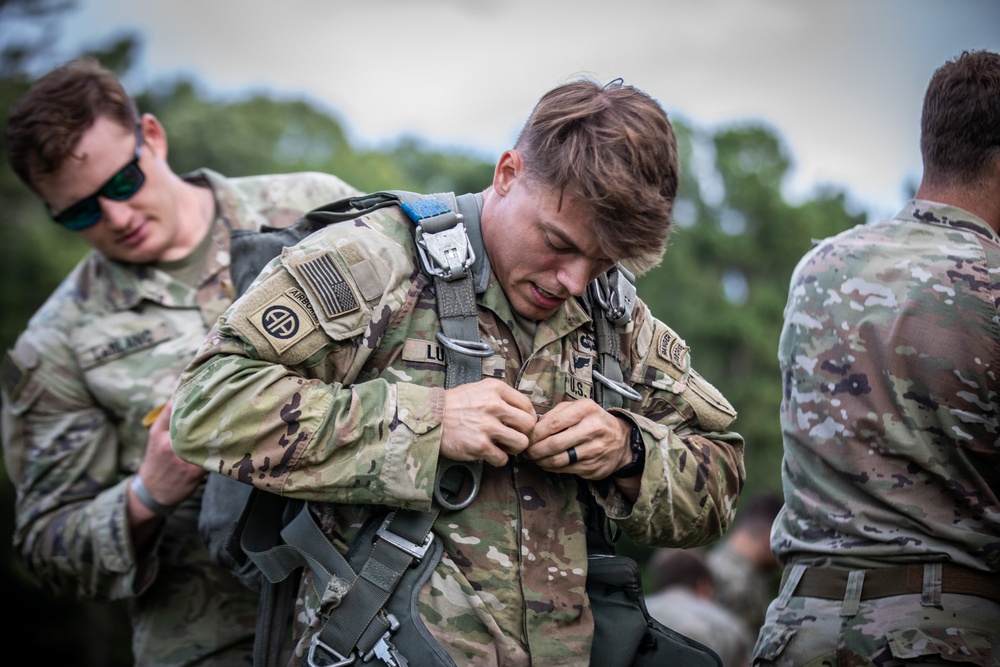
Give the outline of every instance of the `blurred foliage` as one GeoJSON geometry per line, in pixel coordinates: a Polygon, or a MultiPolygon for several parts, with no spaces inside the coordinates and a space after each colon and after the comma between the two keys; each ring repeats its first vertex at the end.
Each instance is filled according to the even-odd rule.
{"type": "MultiPolygon", "coordinates": [[[[675,215],[677,224],[662,264],[639,278],[639,293],[656,315],[672,326],[691,347],[694,366],[732,402],[740,414],[734,428],[746,438],[747,483],[744,497],[780,490],[781,447],[778,420],[781,384],[776,354],[790,272],[813,241],[864,222],[862,213],[851,213],[843,190],[821,191],[805,202],[792,206],[781,194],[792,163],[776,132],[760,125],[735,126],[709,132],[676,118],[683,175],[675,215]]],[[[426,192],[470,192],[484,190],[492,179],[493,163],[471,155],[432,150],[417,137],[405,137],[376,150],[352,147],[338,118],[304,99],[279,99],[256,93],[237,99],[217,99],[190,79],[180,79],[135,93],[141,111],[156,114],[168,132],[170,165],[179,173],[206,166],[228,176],[313,170],[335,173],[362,190],[399,189],[426,192]]],[[[50,223],[41,204],[10,170],[0,138],[0,208],[6,217],[0,229],[0,309],[0,350],[10,347],[33,313],[87,249],[79,239],[50,223]]],[[[5,537],[0,580],[15,613],[7,631],[54,662],[65,659],[82,666],[129,664],[128,633],[121,606],[53,599],[31,582],[12,552],[5,537]]],[[[51,67],[51,45],[71,0],[0,0],[0,68],[0,113],[5,119],[12,102],[24,93],[41,63],[51,67]],[[32,21],[34,38],[10,34],[11,19],[32,21]]],[[[89,53],[120,74],[128,73],[141,43],[136,36],[120,36],[89,53]]],[[[4,472],[0,477],[0,535],[12,535],[14,491],[4,472]]],[[[646,551],[623,540],[622,551],[644,563],[646,551]]]]}

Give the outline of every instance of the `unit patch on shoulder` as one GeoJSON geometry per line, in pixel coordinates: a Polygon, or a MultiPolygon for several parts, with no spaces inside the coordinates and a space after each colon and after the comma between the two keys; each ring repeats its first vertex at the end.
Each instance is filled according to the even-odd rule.
{"type": "Polygon", "coordinates": [[[688,356],[689,348],[682,339],[676,336],[670,329],[666,329],[661,336],[658,347],[658,352],[661,357],[669,362],[681,371],[686,372],[688,364],[688,356]]]}
{"type": "Polygon", "coordinates": [[[293,287],[276,296],[250,315],[249,320],[265,337],[279,355],[304,338],[319,326],[316,315],[304,292],[293,287]]]}
{"type": "Polygon", "coordinates": [[[302,280],[307,283],[309,287],[316,296],[324,315],[328,318],[335,318],[356,311],[360,307],[352,287],[344,278],[333,257],[330,253],[326,253],[316,258],[302,263],[298,267],[302,280]]]}

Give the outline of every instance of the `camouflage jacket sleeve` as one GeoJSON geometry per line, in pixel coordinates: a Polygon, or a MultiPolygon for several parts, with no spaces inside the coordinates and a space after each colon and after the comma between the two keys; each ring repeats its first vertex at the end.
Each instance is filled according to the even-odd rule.
{"type": "Polygon", "coordinates": [[[304,243],[283,252],[221,319],[181,378],[175,397],[171,423],[173,448],[182,459],[270,491],[299,498],[362,505],[375,503],[424,511],[429,509],[439,448],[445,390],[407,381],[365,376],[366,363],[377,351],[370,347],[413,300],[425,280],[412,264],[413,256],[391,240],[376,252],[381,262],[377,273],[367,259],[351,264],[350,247],[340,247],[336,261],[327,242],[304,243]],[[335,314],[332,319],[317,318],[313,303],[335,314]],[[309,279],[314,271],[325,276],[320,288],[309,279]]]}
{"type": "Polygon", "coordinates": [[[720,392],[692,368],[689,348],[673,330],[653,317],[640,300],[631,331],[626,336],[631,352],[631,384],[644,398],[638,411],[613,410],[635,423],[642,433],[647,453],[639,497],[634,505],[629,505],[620,494],[613,492],[599,499],[610,517],[638,544],[688,547],[709,543],[719,538],[730,525],[745,478],[742,437],[729,429],[737,414],[720,392]]]}
{"type": "Polygon", "coordinates": [[[115,599],[137,594],[152,582],[158,563],[154,554],[138,564],[131,545],[124,493],[129,479],[121,480],[118,457],[130,455],[119,448],[119,436],[110,419],[88,392],[56,329],[34,329],[23,335],[5,363],[17,366],[20,382],[5,388],[3,412],[4,456],[8,474],[17,487],[14,544],[29,571],[55,593],[88,598],[115,599]]]}

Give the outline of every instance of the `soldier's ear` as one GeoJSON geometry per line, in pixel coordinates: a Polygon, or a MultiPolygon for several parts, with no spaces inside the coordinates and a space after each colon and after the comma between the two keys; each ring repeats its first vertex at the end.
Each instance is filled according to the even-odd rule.
{"type": "Polygon", "coordinates": [[[524,165],[520,154],[514,149],[509,149],[503,153],[499,159],[495,168],[493,180],[493,188],[499,195],[504,196],[509,192],[515,181],[519,178],[523,178],[524,165]]]}
{"type": "Polygon", "coordinates": [[[143,139],[144,144],[150,152],[158,158],[166,161],[168,149],[166,133],[162,125],[156,117],[149,113],[143,113],[140,122],[142,127],[143,139]]]}

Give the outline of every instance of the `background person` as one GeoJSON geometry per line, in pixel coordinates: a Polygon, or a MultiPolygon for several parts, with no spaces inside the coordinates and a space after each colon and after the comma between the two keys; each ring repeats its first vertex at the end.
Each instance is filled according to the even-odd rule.
{"type": "Polygon", "coordinates": [[[55,221],[83,238],[93,248],[37,312],[3,361],[3,443],[6,468],[17,490],[15,548],[31,575],[56,594],[103,600],[128,599],[136,665],[250,665],[257,597],[212,562],[196,530],[205,471],[175,457],[169,443],[170,398],[179,374],[233,295],[229,274],[229,240],[232,230],[287,225],[315,205],[356,192],[337,177],[308,173],[228,179],[206,169],[180,177],[169,168],[166,132],[154,116],[140,113],[115,76],[91,60],[75,60],[41,77],[11,109],[6,126],[7,151],[14,171],[36,193],[55,221]]]}
{"type": "Polygon", "coordinates": [[[670,548],[656,550],[650,558],[648,565],[653,585],[651,594],[646,597],[645,604],[651,616],[670,628],[713,649],[720,657],[724,667],[744,667],[749,664],[749,655],[756,632],[752,634],[742,619],[716,600],[716,585],[701,549],[686,549],[670,548]]]}
{"type": "Polygon", "coordinates": [[[733,526],[721,540],[709,548],[705,559],[714,580],[714,599],[722,606],[738,616],[755,636],[763,624],[767,608],[776,593],[779,566],[769,544],[772,524],[783,503],[780,495],[764,493],[738,505],[733,526]]]}
{"type": "MultiPolygon", "coordinates": [[[[641,272],[661,259],[678,182],[676,141],[668,118],[656,101],[632,86],[575,81],[543,95],[513,148],[502,153],[486,191],[457,197],[472,246],[478,335],[495,349],[482,363],[484,379],[446,389],[436,296],[418,263],[412,221],[395,205],[329,226],[282,254],[221,319],[182,378],[172,415],[173,447],[186,460],[274,493],[307,500],[318,525],[341,551],[364,523],[394,508],[430,511],[438,459],[484,462],[480,492],[466,509],[440,513],[432,529],[445,554],[419,592],[419,621],[457,665],[588,665],[594,625],[584,586],[587,573],[586,500],[598,502],[631,538],[641,544],[696,545],[716,539],[727,527],[743,481],[743,441],[728,429],[736,414],[726,400],[691,368],[689,349],[638,300],[631,325],[620,335],[624,377],[642,398],[609,412],[591,398],[595,357],[593,320],[578,300],[589,283],[622,259],[641,272]],[[299,308],[295,324],[278,329],[263,314],[299,308]]],[[[296,630],[301,661],[336,598],[328,587],[322,603],[307,571],[296,630]]]]}
{"type": "Polygon", "coordinates": [[[1000,237],[1000,54],[981,51],[965,53],[936,69],[925,94],[921,123],[922,180],[915,195],[892,220],[853,228],[818,244],[801,260],[792,277],[779,351],[785,387],[782,408],[784,505],[772,532],[772,548],[785,569],[780,593],[771,604],[755,648],[755,665],[847,664],[997,664],[1000,654],[1000,457],[998,446],[1000,330],[998,326],[1000,237]]]}

